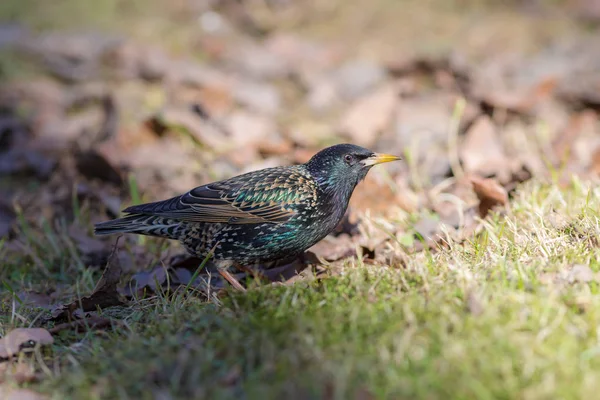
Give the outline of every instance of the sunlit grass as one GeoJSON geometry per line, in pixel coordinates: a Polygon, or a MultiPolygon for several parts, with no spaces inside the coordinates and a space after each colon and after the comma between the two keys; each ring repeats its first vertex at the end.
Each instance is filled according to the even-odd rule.
{"type": "MultiPolygon", "coordinates": [[[[340,274],[318,281],[305,281],[286,286],[261,286],[243,294],[232,293],[210,303],[180,291],[173,298],[162,295],[134,302],[130,307],[105,311],[125,320],[125,326],[108,333],[61,334],[52,349],[56,361],[52,376],[34,386],[59,398],[152,398],[157,392],[167,391],[179,398],[238,398],[244,392],[248,398],[307,398],[352,398],[368,392],[377,398],[570,398],[593,397],[600,386],[594,374],[600,364],[597,328],[600,324],[599,283],[595,280],[579,282],[568,274],[574,264],[585,264],[597,275],[600,249],[597,245],[600,192],[592,186],[575,180],[568,189],[531,182],[516,192],[510,217],[495,215],[485,221],[482,234],[444,250],[402,256],[403,264],[372,265],[346,260],[340,274]]],[[[26,326],[36,310],[14,303],[14,311],[26,319],[5,320],[4,331],[13,326],[26,326]]],[[[391,244],[401,253],[401,243],[391,244]]]]}

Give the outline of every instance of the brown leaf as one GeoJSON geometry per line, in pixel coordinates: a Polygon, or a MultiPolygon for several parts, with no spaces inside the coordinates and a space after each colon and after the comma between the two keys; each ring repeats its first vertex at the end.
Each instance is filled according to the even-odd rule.
{"type": "Polygon", "coordinates": [[[474,173],[485,177],[496,176],[502,182],[507,182],[510,177],[511,164],[505,154],[495,126],[487,115],[483,115],[477,119],[466,133],[464,142],[460,149],[460,156],[465,168],[466,173],[474,173]]]}
{"type": "Polygon", "coordinates": [[[22,291],[18,293],[19,299],[26,305],[35,306],[48,309],[52,309],[53,298],[49,295],[44,293],[40,293],[32,291],[22,291]]]}
{"type": "MultiPolygon", "coordinates": [[[[494,66],[488,73],[494,70],[493,75],[488,75],[476,77],[474,84],[473,97],[480,99],[485,104],[491,107],[512,111],[525,114],[531,112],[534,107],[551,95],[557,86],[558,81],[556,76],[548,76],[533,84],[518,84],[513,82],[513,85],[508,85],[504,76],[498,74],[503,68],[498,69],[494,66]]],[[[504,71],[499,74],[508,73],[504,71]]]]}
{"type": "MultiPolygon", "coordinates": [[[[590,110],[586,110],[572,115],[569,120],[566,126],[557,136],[552,145],[552,149],[554,153],[554,161],[557,166],[566,160],[567,157],[574,158],[573,149],[577,140],[587,131],[591,131],[596,124],[598,119],[598,117],[594,111],[590,110]]],[[[585,143],[589,142],[589,138],[584,138],[583,142],[585,143]]]]}
{"type": "Polygon", "coordinates": [[[471,177],[470,180],[473,186],[473,188],[480,202],[479,205],[479,214],[481,218],[485,218],[489,211],[496,206],[506,206],[508,203],[508,195],[505,189],[495,180],[490,178],[486,179],[483,179],[479,177],[471,177]]]}
{"type": "Polygon", "coordinates": [[[17,328],[8,332],[0,341],[0,359],[7,359],[19,353],[22,349],[34,347],[37,345],[48,345],[54,342],[53,338],[47,330],[40,328],[17,328]]]}
{"type": "Polygon", "coordinates": [[[367,175],[367,176],[354,193],[350,200],[349,204],[352,212],[363,211],[369,210],[376,215],[385,214],[390,211],[390,208],[402,201],[399,195],[393,191],[391,185],[387,182],[385,182],[373,171],[367,175]]]}
{"type": "Polygon", "coordinates": [[[336,261],[348,257],[353,257],[356,253],[356,245],[351,237],[345,233],[337,236],[328,236],[310,248],[309,251],[315,254],[319,259],[323,259],[327,261],[336,261]]]}
{"type": "Polygon", "coordinates": [[[120,187],[123,183],[120,171],[116,168],[105,158],[99,153],[94,150],[88,150],[76,154],[76,166],[78,171],[84,176],[89,179],[98,179],[105,182],[111,183],[120,187]]]}
{"type": "Polygon", "coordinates": [[[28,389],[15,389],[10,387],[6,387],[0,386],[0,398],[4,400],[45,400],[49,398],[44,395],[40,394],[28,389]]]}
{"type": "Polygon", "coordinates": [[[356,101],[346,112],[342,117],[340,124],[340,131],[351,139],[353,143],[370,148],[375,142],[380,133],[388,127],[391,122],[394,110],[398,100],[398,94],[395,86],[391,85],[387,85],[382,87],[376,91],[356,101]]]}
{"type": "Polygon", "coordinates": [[[296,259],[289,263],[274,267],[263,268],[259,267],[260,274],[271,282],[283,281],[288,282],[294,281],[310,264],[318,264],[319,262],[316,256],[311,251],[307,251],[296,259]]]}
{"type": "Polygon", "coordinates": [[[54,170],[57,164],[55,160],[46,156],[40,152],[33,149],[22,147],[11,149],[10,151],[0,153],[0,175],[4,174],[8,175],[13,174],[32,174],[41,179],[47,179],[54,170]]]}
{"type": "Polygon", "coordinates": [[[147,288],[155,292],[158,287],[162,287],[166,280],[167,276],[167,272],[163,266],[156,266],[151,272],[145,271],[136,273],[132,278],[131,282],[127,286],[130,290],[131,294],[135,293],[146,288],[147,288]]]}
{"type": "Polygon", "coordinates": [[[119,297],[117,289],[117,285],[121,276],[122,269],[118,257],[117,248],[120,236],[116,241],[112,252],[109,257],[106,267],[94,290],[90,296],[75,300],[71,303],[57,308],[52,312],[52,320],[67,318],[72,319],[74,312],[80,308],[84,311],[94,311],[98,308],[105,308],[123,304],[119,297]]]}
{"type": "Polygon", "coordinates": [[[82,228],[82,227],[76,224],[72,224],[68,229],[69,236],[73,239],[78,249],[84,257],[84,261],[87,264],[96,264],[98,261],[105,262],[109,253],[108,251],[106,242],[90,237],[82,228]]]}
{"type": "Polygon", "coordinates": [[[281,107],[281,97],[279,91],[274,85],[267,83],[261,83],[254,81],[246,81],[240,80],[235,83],[232,89],[234,98],[238,103],[252,111],[266,115],[274,115],[278,113],[281,107]]]}
{"type": "Polygon", "coordinates": [[[176,268],[172,270],[171,277],[171,281],[173,284],[177,284],[186,285],[191,282],[192,274],[187,268],[176,268]]]}
{"type": "Polygon", "coordinates": [[[226,122],[227,131],[231,134],[230,140],[237,147],[242,148],[248,146],[254,148],[258,146],[261,142],[268,140],[269,137],[276,133],[276,128],[272,120],[263,116],[243,111],[236,111],[230,115],[226,122]]]}
{"type": "Polygon", "coordinates": [[[175,127],[182,128],[188,131],[191,136],[200,143],[209,147],[219,149],[227,146],[227,142],[222,129],[197,115],[192,110],[172,107],[168,107],[161,112],[157,117],[161,123],[168,127],[175,127]]]}

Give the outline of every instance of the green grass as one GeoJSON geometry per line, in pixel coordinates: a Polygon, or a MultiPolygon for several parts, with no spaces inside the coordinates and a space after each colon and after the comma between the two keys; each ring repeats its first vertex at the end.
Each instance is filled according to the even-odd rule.
{"type": "MultiPolygon", "coordinates": [[[[600,324],[600,302],[598,281],[569,283],[569,269],[575,264],[585,264],[598,272],[598,215],[600,192],[575,180],[568,189],[530,183],[517,192],[509,217],[496,215],[484,222],[484,229],[478,236],[437,253],[424,252],[406,256],[404,265],[367,265],[348,259],[340,274],[321,280],[309,280],[286,286],[265,286],[252,289],[246,294],[230,293],[211,304],[181,292],[170,298],[160,296],[135,302],[129,307],[104,311],[123,320],[125,325],[108,332],[62,333],[45,357],[50,373],[33,387],[56,398],[99,399],[152,399],[158,392],[168,392],[175,398],[266,398],[364,398],[367,394],[377,398],[481,398],[593,398],[600,386],[595,374],[600,364],[597,328],[600,324]]],[[[23,307],[4,292],[2,331],[29,325],[40,310],[23,307]]],[[[31,261],[14,259],[0,275],[15,290],[26,283],[27,276],[15,273],[31,261]]],[[[84,284],[86,271],[77,269],[63,279],[89,290],[93,283],[84,284]]],[[[36,288],[45,278],[28,282],[36,288]]]]}

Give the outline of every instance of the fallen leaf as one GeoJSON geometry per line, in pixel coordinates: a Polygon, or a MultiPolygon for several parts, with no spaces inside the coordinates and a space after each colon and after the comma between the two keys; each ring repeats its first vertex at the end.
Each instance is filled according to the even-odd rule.
{"type": "Polygon", "coordinates": [[[328,236],[307,250],[316,255],[319,258],[327,261],[336,261],[341,259],[354,256],[356,253],[356,245],[351,236],[347,234],[343,234],[336,236],[328,236]]]}
{"type": "Polygon", "coordinates": [[[49,398],[44,395],[40,394],[28,389],[16,389],[9,387],[0,386],[0,398],[4,400],[45,400],[49,398]]]}
{"type": "Polygon", "coordinates": [[[296,278],[311,265],[319,264],[319,260],[314,253],[310,251],[307,251],[291,262],[286,264],[274,267],[270,266],[264,269],[260,267],[258,269],[261,275],[268,279],[271,282],[280,282],[278,281],[288,282],[292,281],[296,278]]]}
{"type": "Polygon", "coordinates": [[[155,266],[151,272],[145,271],[136,273],[132,278],[129,284],[125,287],[127,295],[132,295],[140,292],[147,288],[155,292],[158,287],[162,287],[167,281],[167,270],[162,266],[155,266]]]}
{"type": "Polygon", "coordinates": [[[236,111],[230,115],[225,124],[230,135],[230,141],[240,148],[249,147],[255,149],[260,143],[265,141],[276,132],[276,127],[271,119],[258,115],[243,111],[236,111]]]}
{"type": "Polygon", "coordinates": [[[48,331],[42,328],[17,328],[8,332],[0,341],[0,359],[7,359],[17,354],[22,350],[26,348],[31,348],[37,345],[48,345],[53,343],[54,341],[52,337],[48,331]]]}
{"type": "Polygon", "coordinates": [[[234,99],[241,105],[246,107],[250,110],[263,114],[272,116],[278,113],[281,107],[281,97],[278,90],[273,84],[261,83],[250,81],[239,81],[234,85],[232,94],[234,99]]]}
{"type": "Polygon", "coordinates": [[[89,265],[101,265],[106,262],[107,258],[110,254],[107,248],[106,242],[90,237],[82,228],[82,227],[74,223],[68,229],[69,236],[75,243],[82,256],[85,263],[89,265]]]}
{"type": "Polygon", "coordinates": [[[477,119],[469,129],[465,135],[465,139],[460,149],[460,157],[463,163],[466,172],[480,175],[484,177],[496,176],[502,182],[506,182],[509,180],[511,171],[511,164],[505,154],[495,126],[487,115],[483,115],[477,119]]]}
{"type": "Polygon", "coordinates": [[[356,144],[367,147],[373,146],[376,141],[379,134],[389,126],[392,119],[394,109],[398,99],[398,94],[394,85],[387,85],[366,96],[357,100],[346,112],[341,119],[339,129],[343,134],[347,136],[356,144]]]}
{"type": "MultiPolygon", "coordinates": [[[[559,165],[570,159],[574,159],[577,155],[573,154],[577,140],[583,137],[581,141],[585,147],[588,143],[590,138],[582,136],[587,133],[591,136],[595,136],[594,128],[598,120],[597,114],[591,110],[586,110],[572,115],[564,128],[556,137],[551,146],[554,154],[554,164],[559,165]]],[[[577,162],[587,165],[585,161],[577,160],[577,162]]],[[[593,161],[592,162],[592,168],[595,168],[593,161]]],[[[587,146],[588,153],[590,151],[589,146],[587,146]]],[[[588,157],[594,158],[593,154],[588,157]]]]}
{"type": "MultiPolygon", "coordinates": [[[[393,207],[401,202],[400,196],[392,189],[391,183],[385,182],[375,171],[371,171],[366,177],[352,196],[349,203],[351,214],[361,211],[369,211],[376,215],[384,215],[391,211],[393,207]]],[[[354,215],[352,219],[357,219],[354,215]]]]}
{"type": "Polygon", "coordinates": [[[190,109],[186,109],[173,107],[167,107],[157,116],[157,120],[163,125],[167,127],[172,127],[178,129],[184,129],[196,140],[205,146],[218,149],[226,147],[227,143],[226,138],[221,128],[200,117],[190,109]]]}
{"type": "MultiPolygon", "coordinates": [[[[357,99],[371,91],[385,79],[386,72],[384,68],[377,63],[367,60],[352,60],[343,64],[338,70],[334,71],[332,78],[336,84],[337,90],[342,98],[349,100],[353,100],[357,99]]],[[[362,115],[368,117],[368,112],[362,115]]]]}
{"type": "Polygon", "coordinates": [[[120,279],[122,270],[118,257],[117,248],[120,236],[116,241],[107,263],[106,267],[92,294],[83,298],[75,300],[71,303],[55,308],[52,313],[52,319],[55,320],[66,318],[71,320],[74,312],[79,309],[86,311],[94,311],[100,308],[105,308],[123,304],[119,297],[117,289],[117,285],[120,279]]]}
{"type": "Polygon", "coordinates": [[[40,293],[32,291],[20,291],[17,295],[24,305],[36,306],[41,308],[52,309],[53,298],[49,295],[44,293],[40,293]]]}
{"type": "Polygon", "coordinates": [[[189,269],[183,268],[174,268],[176,269],[172,269],[172,273],[171,280],[173,284],[187,285],[191,280],[192,276],[192,274],[189,269]]]}
{"type": "Polygon", "coordinates": [[[508,195],[506,191],[496,180],[491,178],[485,179],[478,177],[471,177],[470,180],[473,186],[473,188],[479,200],[479,214],[481,218],[485,218],[491,209],[497,206],[504,206],[508,205],[508,195]]]}
{"type": "Polygon", "coordinates": [[[121,186],[123,182],[120,171],[116,168],[105,158],[100,154],[94,150],[87,150],[89,151],[78,152],[75,157],[77,170],[84,176],[89,179],[98,179],[105,182],[111,183],[117,186],[121,186]]]}
{"type": "Polygon", "coordinates": [[[568,4],[573,10],[578,17],[584,21],[592,23],[596,23],[600,22],[600,3],[596,0],[576,0],[568,2],[568,4]]]}
{"type": "Polygon", "coordinates": [[[332,133],[330,125],[324,122],[307,119],[304,119],[290,125],[290,127],[286,129],[286,133],[291,140],[302,148],[318,148],[321,142],[331,136],[332,133]]]}
{"type": "Polygon", "coordinates": [[[312,83],[306,98],[306,101],[311,110],[315,113],[320,114],[324,114],[332,109],[335,105],[339,103],[339,96],[334,82],[327,76],[324,76],[317,81],[312,83]]]}
{"type": "Polygon", "coordinates": [[[22,147],[18,147],[6,152],[0,153],[0,175],[32,174],[43,180],[47,179],[54,170],[57,164],[56,160],[49,157],[36,150],[22,147]]]}
{"type": "MultiPolygon", "coordinates": [[[[408,162],[414,164],[414,168],[418,173],[418,179],[435,184],[445,179],[451,171],[448,144],[448,131],[457,102],[461,99],[460,94],[452,93],[431,93],[415,95],[410,97],[403,97],[396,108],[392,129],[389,135],[382,137],[388,143],[377,142],[385,152],[401,155],[406,154],[410,155],[408,162]]],[[[467,102],[459,124],[459,131],[470,124],[480,112],[479,108],[471,102],[467,102]]],[[[416,178],[410,176],[411,181],[416,178]]]]}
{"type": "Polygon", "coordinates": [[[231,68],[235,68],[247,76],[257,79],[272,79],[283,78],[290,74],[290,69],[288,64],[282,55],[272,52],[268,48],[253,43],[249,41],[245,41],[231,48],[225,56],[225,60],[231,64],[231,68]]]}
{"type": "Polygon", "coordinates": [[[271,53],[281,58],[287,65],[289,72],[299,76],[301,79],[310,76],[319,75],[324,71],[332,67],[339,57],[338,53],[335,49],[320,42],[311,40],[301,36],[286,32],[276,31],[269,35],[263,44],[266,49],[271,53]]]}

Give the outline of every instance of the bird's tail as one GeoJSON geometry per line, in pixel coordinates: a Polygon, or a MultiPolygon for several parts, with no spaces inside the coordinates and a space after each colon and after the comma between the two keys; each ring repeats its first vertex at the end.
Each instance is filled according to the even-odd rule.
{"type": "Polygon", "coordinates": [[[176,220],[166,218],[153,215],[141,214],[132,214],[121,218],[96,224],[93,231],[97,235],[105,235],[119,233],[132,233],[155,236],[165,237],[175,239],[178,231],[181,226],[181,222],[176,220]]]}

